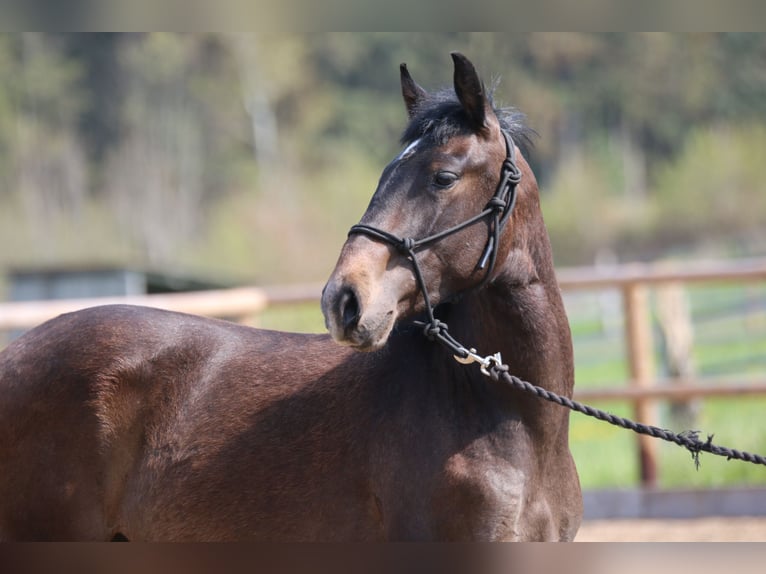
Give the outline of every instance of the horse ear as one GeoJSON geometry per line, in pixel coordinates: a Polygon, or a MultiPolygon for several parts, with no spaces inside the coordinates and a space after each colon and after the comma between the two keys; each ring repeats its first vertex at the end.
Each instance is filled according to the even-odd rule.
{"type": "Polygon", "coordinates": [[[427,92],[413,80],[408,71],[406,63],[401,63],[400,68],[401,85],[402,95],[407,109],[408,117],[412,118],[418,106],[427,96],[427,92]]]}
{"type": "Polygon", "coordinates": [[[454,64],[454,88],[458,98],[472,123],[475,129],[479,130],[486,127],[487,114],[490,106],[484,87],[473,64],[462,54],[456,52],[451,53],[454,64]]]}

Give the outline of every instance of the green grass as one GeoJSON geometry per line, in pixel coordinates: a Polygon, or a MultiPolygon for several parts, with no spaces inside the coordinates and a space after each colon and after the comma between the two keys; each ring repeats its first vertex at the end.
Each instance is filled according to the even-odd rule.
{"type": "MultiPolygon", "coordinates": [[[[766,425],[762,416],[766,409],[766,397],[748,397],[746,398],[725,398],[707,399],[702,405],[698,426],[703,432],[700,438],[705,439],[708,434],[713,434],[714,444],[758,454],[766,454],[766,425]]],[[[660,454],[660,463],[662,486],[669,487],[710,487],[756,485],[766,485],[766,467],[738,461],[727,461],[725,457],[715,456],[703,453],[700,458],[701,463],[699,471],[695,471],[693,465],[687,463],[690,456],[680,448],[669,445],[663,445],[660,454]]]]}
{"type": "MultiPolygon", "coordinates": [[[[638,435],[577,413],[572,413],[570,427],[570,446],[578,468],[583,488],[632,487],[639,486],[636,448],[638,435]]],[[[700,454],[700,469],[696,469],[690,453],[677,445],[657,440],[659,486],[666,488],[691,488],[758,485],[766,485],[766,468],[740,461],[728,461],[724,458],[705,453],[700,454]]],[[[750,398],[709,398],[703,401],[694,430],[700,430],[702,440],[712,433],[714,444],[758,454],[766,454],[766,426],[763,422],[763,413],[766,408],[766,397],[750,398]]],[[[591,405],[620,416],[633,417],[632,408],[626,403],[611,402],[591,405]]],[[[674,427],[666,408],[661,408],[661,426],[677,432],[690,429],[674,427]]]]}
{"type": "Polygon", "coordinates": [[[258,326],[262,328],[307,333],[322,333],[326,332],[324,321],[318,302],[291,305],[280,305],[269,307],[260,317],[258,326]]]}
{"type": "MultiPolygon", "coordinates": [[[[570,416],[570,446],[580,477],[582,487],[588,489],[604,487],[627,486],[636,486],[639,473],[636,451],[636,435],[605,423],[573,412],[570,416]]],[[[631,408],[624,404],[612,403],[594,403],[593,406],[620,416],[632,416],[631,408]]]]}

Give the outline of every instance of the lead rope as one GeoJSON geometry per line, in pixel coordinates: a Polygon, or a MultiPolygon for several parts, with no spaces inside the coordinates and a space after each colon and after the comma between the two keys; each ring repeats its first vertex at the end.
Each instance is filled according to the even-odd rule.
{"type": "Polygon", "coordinates": [[[683,447],[690,452],[696,468],[700,468],[699,455],[704,452],[766,466],[766,457],[712,444],[713,435],[709,435],[705,441],[700,440],[699,431],[691,430],[678,433],[633,421],[584,404],[530,383],[510,374],[508,365],[504,364],[499,352],[488,356],[478,355],[476,349],[463,346],[448,331],[448,325],[435,317],[434,312],[416,254],[416,250],[453,234],[487,217],[491,217],[487,242],[477,265],[478,270],[487,269],[483,279],[474,289],[480,289],[489,281],[496,262],[500,234],[512,211],[516,201],[516,188],[521,178],[521,173],[515,162],[515,146],[509,134],[502,130],[506,147],[506,156],[501,169],[501,176],[495,193],[483,211],[466,221],[446,230],[422,239],[401,238],[389,232],[364,224],[353,225],[348,234],[363,234],[390,244],[411,261],[416,280],[423,297],[428,321],[414,321],[428,339],[439,343],[449,349],[455,360],[464,365],[478,364],[482,374],[496,381],[502,381],[518,390],[627,430],[671,442],[683,447]]]}
{"type": "MultiPolygon", "coordinates": [[[[762,465],[766,465],[766,457],[760,455],[712,444],[713,435],[708,435],[705,441],[699,438],[700,431],[692,430],[676,433],[669,430],[636,422],[584,404],[535,385],[510,374],[508,365],[502,363],[499,353],[485,357],[476,354],[474,349],[467,350],[463,347],[468,357],[458,354],[453,357],[461,364],[479,363],[481,373],[497,381],[503,381],[516,389],[554,403],[585,415],[634,432],[674,443],[685,448],[690,452],[696,468],[700,469],[699,453],[706,452],[720,456],[724,456],[729,460],[735,459],[762,465]]],[[[452,348],[451,344],[447,347],[452,348]]]]}

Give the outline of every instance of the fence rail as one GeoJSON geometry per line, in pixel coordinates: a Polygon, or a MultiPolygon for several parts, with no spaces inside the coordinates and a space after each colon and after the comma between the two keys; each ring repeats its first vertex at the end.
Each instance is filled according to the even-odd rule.
{"type": "MultiPolygon", "coordinates": [[[[673,385],[662,385],[656,380],[648,293],[650,288],[664,284],[672,284],[753,282],[766,280],[766,258],[728,261],[715,261],[683,265],[633,264],[612,266],[608,268],[569,268],[558,271],[559,284],[563,291],[592,290],[617,290],[622,295],[626,352],[629,376],[626,387],[617,389],[585,389],[577,391],[576,398],[582,401],[611,400],[630,401],[634,406],[634,417],[643,423],[657,426],[656,400],[681,400],[694,397],[766,394],[766,380],[716,380],[676,379],[673,385]]],[[[250,324],[269,306],[319,300],[322,284],[308,284],[282,287],[253,287],[201,292],[92,299],[79,299],[33,302],[0,303],[0,331],[29,328],[63,313],[91,306],[112,303],[124,303],[165,308],[171,310],[232,319],[250,324]]],[[[638,440],[642,482],[643,486],[654,486],[657,479],[656,446],[650,437],[640,436],[638,440]]]]}
{"type": "Polygon", "coordinates": [[[62,314],[98,305],[117,304],[125,304],[155,307],[181,312],[218,317],[229,317],[241,320],[256,315],[266,309],[269,304],[269,296],[264,289],[253,287],[234,288],[235,289],[199,291],[182,293],[116,297],[66,299],[55,300],[12,302],[0,303],[0,331],[30,328],[62,314]]]}
{"type": "Polygon", "coordinates": [[[568,268],[560,270],[557,274],[560,287],[564,290],[581,290],[618,289],[628,288],[634,285],[643,285],[647,286],[668,283],[709,283],[739,281],[766,281],[766,258],[751,258],[726,261],[708,261],[685,264],[670,263],[640,264],[636,263],[599,267],[568,268]]]}

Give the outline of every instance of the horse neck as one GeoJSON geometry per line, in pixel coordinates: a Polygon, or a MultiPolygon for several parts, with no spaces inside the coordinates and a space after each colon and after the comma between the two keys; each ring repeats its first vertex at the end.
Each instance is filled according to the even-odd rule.
{"type": "Polygon", "coordinates": [[[450,332],[467,347],[474,347],[483,355],[500,352],[504,363],[509,365],[511,374],[558,393],[571,396],[574,376],[571,335],[553,265],[550,243],[539,206],[536,185],[532,179],[532,191],[522,195],[506,231],[513,234],[513,247],[504,261],[498,261],[495,277],[484,289],[466,296],[450,314],[450,332]]]}

